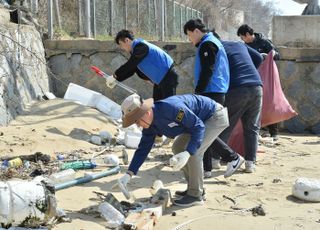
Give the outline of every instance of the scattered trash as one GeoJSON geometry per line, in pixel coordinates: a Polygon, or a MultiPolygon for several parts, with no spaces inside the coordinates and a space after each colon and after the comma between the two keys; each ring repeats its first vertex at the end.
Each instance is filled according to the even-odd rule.
{"type": "Polygon", "coordinates": [[[119,157],[113,154],[111,154],[107,155],[104,159],[104,163],[109,166],[115,166],[119,165],[120,162],[119,157]]]}
{"type": "Polygon", "coordinates": [[[126,147],[135,149],[139,147],[138,146],[140,142],[142,135],[141,133],[128,131],[128,132],[125,133],[125,137],[124,142],[126,147]]]}
{"type": "Polygon", "coordinates": [[[93,162],[89,160],[80,160],[71,162],[64,163],[62,164],[61,169],[61,170],[70,169],[78,170],[81,169],[92,169],[96,167],[97,165],[93,162]]]}
{"type": "Polygon", "coordinates": [[[277,178],[276,178],[274,179],[273,179],[272,183],[277,183],[281,182],[281,179],[277,178]]]}
{"type": "Polygon", "coordinates": [[[55,185],[55,191],[57,191],[63,189],[79,184],[86,183],[92,181],[96,179],[99,179],[103,177],[115,174],[119,172],[120,172],[120,167],[118,166],[115,167],[110,169],[99,173],[96,173],[92,175],[84,176],[86,177],[76,178],[75,180],[67,181],[67,182],[55,185]]]}
{"type": "Polygon", "coordinates": [[[307,178],[298,178],[292,188],[292,195],[302,200],[312,202],[320,202],[320,180],[307,178]]]}
{"type": "Polygon", "coordinates": [[[98,210],[103,218],[108,221],[108,227],[116,228],[120,226],[124,222],[125,218],[121,213],[110,204],[108,202],[104,202],[99,205],[98,210]]]}
{"type": "Polygon", "coordinates": [[[49,179],[51,179],[55,185],[58,184],[73,180],[75,179],[76,175],[75,170],[70,168],[50,175],[49,179]]]}
{"type": "Polygon", "coordinates": [[[165,188],[164,187],[163,182],[160,180],[155,180],[153,184],[153,185],[149,190],[152,195],[155,195],[159,189],[165,188]]]}
{"type": "Polygon", "coordinates": [[[176,216],[177,214],[174,210],[171,215],[172,216],[176,216]]]}
{"type": "Polygon", "coordinates": [[[7,166],[11,168],[13,168],[22,166],[23,162],[22,162],[21,158],[17,157],[17,158],[12,159],[7,162],[8,164],[7,166]]]}
{"type": "Polygon", "coordinates": [[[102,145],[102,141],[100,136],[93,135],[92,137],[91,135],[90,142],[97,145],[102,145]]]}
{"type": "Polygon", "coordinates": [[[112,134],[111,134],[107,131],[100,131],[99,134],[100,137],[102,142],[105,143],[107,142],[110,143],[112,138],[112,134]]]}
{"type": "Polygon", "coordinates": [[[50,188],[52,185],[45,183],[47,182],[36,180],[31,181],[21,181],[15,180],[4,182],[0,182],[0,225],[5,227],[8,226],[17,226],[35,228],[46,224],[49,220],[55,216],[56,212],[56,200],[54,194],[50,188]]]}
{"type": "Polygon", "coordinates": [[[255,216],[259,216],[257,215],[264,216],[266,215],[266,213],[261,204],[251,209],[252,215],[255,216]]]}
{"type": "Polygon", "coordinates": [[[49,92],[45,92],[44,94],[45,98],[44,99],[52,100],[57,98],[56,97],[53,93],[49,92]]]}

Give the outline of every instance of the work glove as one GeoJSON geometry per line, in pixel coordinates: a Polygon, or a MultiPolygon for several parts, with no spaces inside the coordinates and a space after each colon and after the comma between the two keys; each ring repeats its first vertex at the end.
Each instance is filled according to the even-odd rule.
{"type": "Polygon", "coordinates": [[[122,177],[118,179],[118,185],[121,191],[127,199],[130,199],[130,194],[127,188],[127,185],[130,180],[131,180],[131,176],[127,173],[126,174],[122,176],[122,177]]]}
{"type": "Polygon", "coordinates": [[[116,83],[116,79],[111,75],[106,75],[106,83],[107,87],[112,89],[113,88],[115,87],[116,83]]]}
{"type": "Polygon", "coordinates": [[[177,154],[170,158],[170,166],[172,166],[174,170],[178,171],[179,170],[183,168],[186,164],[187,163],[190,156],[190,155],[188,151],[184,151],[182,152],[181,152],[177,154]]]}

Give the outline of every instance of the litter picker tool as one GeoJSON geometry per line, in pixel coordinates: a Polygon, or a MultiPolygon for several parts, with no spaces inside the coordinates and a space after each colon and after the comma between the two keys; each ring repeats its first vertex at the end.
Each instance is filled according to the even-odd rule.
{"type": "MultiPolygon", "coordinates": [[[[104,72],[99,68],[96,66],[91,66],[91,70],[93,70],[97,75],[106,79],[107,80],[110,75],[109,75],[104,72]]],[[[127,86],[124,84],[116,80],[115,81],[116,85],[117,85],[122,88],[129,92],[129,93],[136,94],[137,92],[137,91],[128,86],[127,86]]]]}

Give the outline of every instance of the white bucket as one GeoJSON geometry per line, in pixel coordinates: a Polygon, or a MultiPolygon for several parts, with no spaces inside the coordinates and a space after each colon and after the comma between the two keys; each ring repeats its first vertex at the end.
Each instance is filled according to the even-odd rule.
{"type": "MultiPolygon", "coordinates": [[[[35,219],[39,225],[44,224],[50,218],[54,216],[56,208],[52,209],[55,204],[55,200],[49,199],[48,195],[49,193],[41,182],[31,181],[23,181],[13,180],[15,181],[0,182],[0,224],[4,225],[4,226],[8,225],[17,226],[24,222],[25,224],[29,220],[35,219]]],[[[30,227],[37,227],[35,226],[27,226],[30,227]]]]}
{"type": "Polygon", "coordinates": [[[292,191],[293,196],[294,196],[302,200],[313,202],[320,202],[320,180],[315,179],[303,178],[298,178],[293,186],[292,191]]]}
{"type": "Polygon", "coordinates": [[[99,111],[107,115],[116,120],[121,118],[122,116],[121,106],[116,103],[110,99],[105,96],[101,95],[100,95],[97,102],[96,107],[99,111]]]}
{"type": "Polygon", "coordinates": [[[70,83],[66,92],[63,99],[75,101],[85,106],[96,107],[98,101],[101,94],[99,93],[83,87],[73,83],[70,83]]]}
{"type": "Polygon", "coordinates": [[[142,135],[143,134],[139,133],[127,131],[125,134],[125,146],[129,148],[134,148],[134,149],[138,148],[138,146],[140,142],[142,135]]]}

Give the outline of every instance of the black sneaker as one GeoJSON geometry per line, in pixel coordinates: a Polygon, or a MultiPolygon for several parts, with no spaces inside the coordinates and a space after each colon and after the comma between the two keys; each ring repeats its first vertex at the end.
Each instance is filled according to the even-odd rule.
{"type": "MultiPolygon", "coordinates": [[[[183,197],[187,195],[187,190],[183,191],[177,191],[175,192],[175,196],[179,197],[183,197]]],[[[203,189],[202,198],[204,201],[205,199],[205,189],[203,189]]]]}
{"type": "Polygon", "coordinates": [[[186,195],[181,198],[181,199],[176,200],[175,199],[173,203],[178,206],[183,207],[188,207],[196,205],[203,205],[204,203],[203,199],[198,197],[188,196],[190,195],[186,195]]]}

